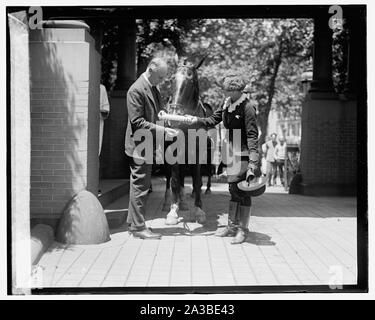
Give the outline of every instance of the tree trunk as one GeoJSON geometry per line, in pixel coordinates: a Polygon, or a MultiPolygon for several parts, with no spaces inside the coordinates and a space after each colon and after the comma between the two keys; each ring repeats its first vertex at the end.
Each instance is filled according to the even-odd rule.
{"type": "Polygon", "coordinates": [[[270,79],[267,92],[267,102],[259,108],[261,111],[258,116],[258,121],[261,132],[261,136],[259,138],[259,147],[261,148],[262,144],[264,144],[266,139],[268,126],[268,119],[270,110],[272,105],[272,101],[275,93],[275,84],[279,69],[280,65],[282,61],[281,43],[279,53],[274,60],[274,67],[270,79]]]}

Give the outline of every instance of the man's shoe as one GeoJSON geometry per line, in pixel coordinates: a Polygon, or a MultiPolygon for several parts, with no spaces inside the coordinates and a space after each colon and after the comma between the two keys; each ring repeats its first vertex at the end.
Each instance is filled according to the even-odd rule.
{"type": "Polygon", "coordinates": [[[138,238],[145,240],[149,240],[148,239],[152,240],[157,239],[161,239],[161,234],[152,232],[150,229],[143,229],[145,230],[137,231],[132,231],[132,233],[133,237],[138,238]]]}

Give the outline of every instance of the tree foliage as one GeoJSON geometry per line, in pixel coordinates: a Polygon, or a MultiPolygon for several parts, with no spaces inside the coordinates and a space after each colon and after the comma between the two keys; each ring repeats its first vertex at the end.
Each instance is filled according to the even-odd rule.
{"type": "Polygon", "coordinates": [[[343,93],[345,89],[345,85],[346,81],[348,56],[347,57],[348,47],[348,30],[347,25],[345,19],[344,20],[343,28],[337,28],[333,30],[333,43],[332,47],[333,61],[332,69],[333,77],[333,83],[336,93],[343,93]]]}
{"type": "MultiPolygon", "coordinates": [[[[145,70],[148,63],[151,58],[156,55],[162,55],[172,63],[174,54],[185,55],[184,39],[187,33],[193,29],[198,29],[202,20],[196,19],[137,19],[136,22],[137,35],[136,33],[137,57],[137,73],[138,77],[145,70]]],[[[104,26],[104,33],[102,49],[102,81],[109,90],[113,89],[116,77],[116,71],[118,55],[118,26],[110,22],[106,22],[104,26]]],[[[172,65],[171,72],[174,70],[172,65]]]]}
{"type": "MultiPolygon", "coordinates": [[[[138,74],[143,72],[150,58],[155,55],[163,55],[168,61],[171,67],[168,79],[161,88],[166,100],[172,93],[171,84],[176,65],[174,61],[174,54],[187,56],[191,62],[196,62],[208,53],[205,62],[199,70],[201,98],[216,109],[223,99],[223,93],[221,87],[221,79],[228,72],[241,74],[249,84],[251,89],[251,97],[258,109],[258,120],[262,135],[259,140],[264,141],[267,130],[268,116],[272,107],[284,117],[299,118],[303,96],[300,81],[301,74],[312,66],[313,21],[306,19],[193,19],[188,20],[174,19],[138,19],[137,24],[137,64],[138,74]]],[[[103,45],[103,77],[107,84],[107,88],[112,88],[113,84],[116,65],[116,26],[107,29],[107,45],[103,45]]]]}
{"type": "Polygon", "coordinates": [[[290,117],[299,118],[303,96],[300,81],[301,74],[311,67],[312,59],[313,24],[311,20],[302,19],[211,19],[205,20],[201,29],[192,31],[187,39],[189,52],[191,56],[205,49],[210,53],[206,63],[202,68],[200,77],[202,93],[205,101],[217,107],[223,97],[220,80],[228,72],[234,72],[242,75],[250,85],[252,98],[258,110],[258,121],[262,134],[259,141],[264,141],[267,130],[268,116],[272,107],[282,114],[284,118],[290,117]]]}

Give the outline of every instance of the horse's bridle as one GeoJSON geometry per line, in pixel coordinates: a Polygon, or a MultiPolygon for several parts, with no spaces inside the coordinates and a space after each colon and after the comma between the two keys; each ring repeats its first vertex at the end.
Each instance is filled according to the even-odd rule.
{"type": "MultiPolygon", "coordinates": [[[[177,111],[177,107],[182,107],[184,106],[180,103],[171,103],[167,104],[168,107],[172,109],[174,113],[171,114],[176,114],[175,111],[176,109],[177,111]]],[[[204,113],[206,113],[206,109],[200,98],[199,97],[197,108],[195,110],[195,114],[192,115],[197,115],[198,107],[200,105],[204,111],[204,113]]]]}
{"type": "Polygon", "coordinates": [[[179,106],[182,107],[184,106],[180,103],[168,103],[167,105],[175,109],[175,108],[179,106]]]}
{"type": "MultiPolygon", "coordinates": [[[[179,103],[168,103],[167,106],[172,109],[174,114],[178,107],[183,107],[183,104],[179,103]]],[[[194,66],[190,66],[185,64],[180,64],[179,66],[178,64],[177,70],[179,70],[183,68],[190,69],[190,70],[194,70],[195,68],[194,66]]],[[[198,106],[201,102],[199,98],[198,104],[198,106]]],[[[188,78],[192,78],[192,75],[191,77],[187,76],[188,78]]]]}

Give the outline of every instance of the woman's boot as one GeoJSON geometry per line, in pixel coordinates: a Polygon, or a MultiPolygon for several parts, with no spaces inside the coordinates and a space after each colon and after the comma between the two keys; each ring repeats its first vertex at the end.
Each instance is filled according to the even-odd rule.
{"type": "Polygon", "coordinates": [[[215,233],[215,236],[222,237],[234,236],[236,234],[237,228],[236,223],[237,225],[236,218],[237,212],[239,209],[239,204],[238,202],[230,201],[229,204],[228,220],[228,224],[229,225],[224,228],[222,228],[215,233]]]}
{"type": "Polygon", "coordinates": [[[248,226],[250,218],[251,212],[251,207],[249,206],[239,206],[238,214],[237,217],[239,225],[237,232],[234,238],[231,242],[231,244],[239,244],[243,243],[246,239],[248,231],[248,226]]]}

